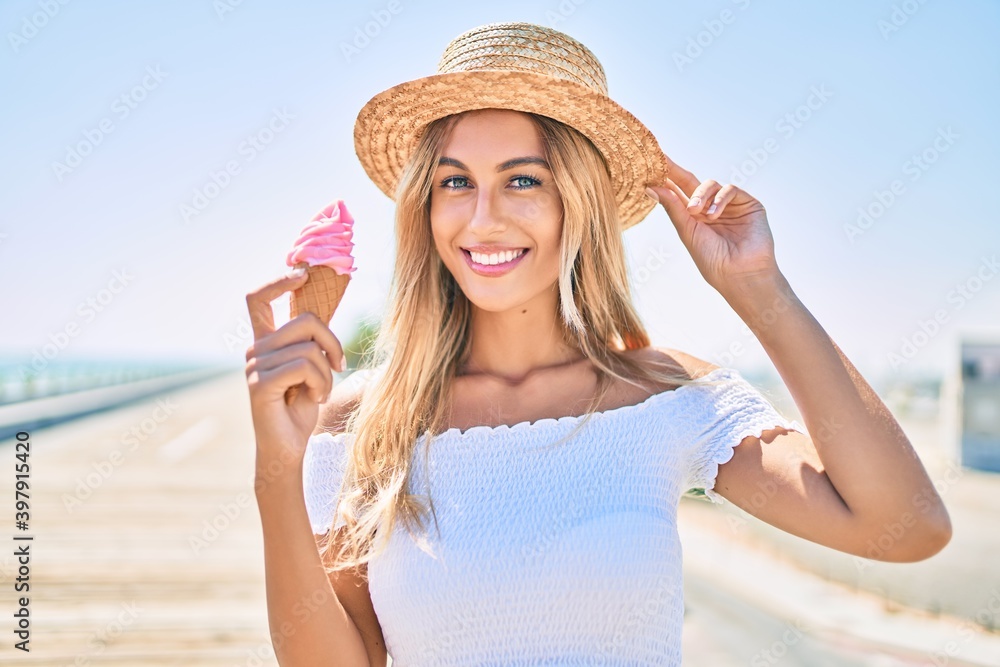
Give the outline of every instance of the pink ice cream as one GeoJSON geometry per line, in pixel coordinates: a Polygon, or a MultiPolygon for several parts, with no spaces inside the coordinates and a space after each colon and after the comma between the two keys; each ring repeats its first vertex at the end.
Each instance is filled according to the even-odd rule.
{"type": "Polygon", "coordinates": [[[337,200],[315,215],[311,222],[301,232],[286,260],[288,266],[293,267],[297,264],[304,262],[311,266],[323,265],[331,268],[338,274],[345,275],[355,271],[354,260],[351,252],[354,245],[352,241],[354,220],[342,200],[337,200]]]}

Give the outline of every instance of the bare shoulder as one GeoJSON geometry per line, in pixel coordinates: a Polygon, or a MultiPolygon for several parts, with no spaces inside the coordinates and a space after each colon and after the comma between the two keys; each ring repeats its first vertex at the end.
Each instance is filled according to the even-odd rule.
{"type": "Polygon", "coordinates": [[[692,379],[703,376],[721,367],[676,349],[653,346],[649,346],[633,352],[639,360],[654,364],[661,369],[687,376],[692,379]]]}
{"type": "Polygon", "coordinates": [[[348,417],[358,407],[365,387],[371,380],[373,374],[369,371],[356,371],[345,379],[335,384],[326,402],[320,407],[319,418],[313,435],[324,432],[339,433],[345,430],[348,417]]]}

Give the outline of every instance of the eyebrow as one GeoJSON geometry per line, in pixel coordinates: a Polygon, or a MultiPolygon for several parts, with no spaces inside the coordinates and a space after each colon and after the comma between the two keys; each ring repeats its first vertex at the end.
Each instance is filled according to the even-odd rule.
{"type": "MultiPolygon", "coordinates": [[[[498,165],[495,172],[499,173],[524,164],[536,164],[550,170],[547,161],[540,157],[534,156],[528,156],[510,159],[498,165]]],[[[468,167],[458,160],[450,157],[441,157],[438,162],[439,166],[452,166],[464,170],[469,171],[468,167]]]]}

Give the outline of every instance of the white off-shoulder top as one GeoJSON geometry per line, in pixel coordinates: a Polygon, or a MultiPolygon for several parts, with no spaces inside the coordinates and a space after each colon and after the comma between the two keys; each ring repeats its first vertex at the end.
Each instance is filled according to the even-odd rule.
{"type": "MultiPolygon", "coordinates": [[[[411,492],[433,497],[440,535],[431,519],[427,538],[430,554],[420,547],[400,523],[390,536],[387,550],[368,563],[369,591],[394,667],[497,665],[680,665],[683,615],[682,552],[676,521],[679,499],[688,489],[701,488],[712,502],[724,502],[713,489],[719,465],[729,461],[741,440],[776,426],[805,433],[799,422],[782,417],[765,397],[734,369],[720,368],[704,376],[721,384],[684,386],[648,397],[644,402],[596,413],[574,437],[555,447],[544,447],[569,433],[584,417],[572,416],[494,427],[455,428],[432,438],[427,465],[424,460],[425,437],[415,443],[411,492]]],[[[311,436],[304,461],[305,503],[314,533],[325,533],[333,521],[339,487],[352,437],[348,434],[311,436]]]]}

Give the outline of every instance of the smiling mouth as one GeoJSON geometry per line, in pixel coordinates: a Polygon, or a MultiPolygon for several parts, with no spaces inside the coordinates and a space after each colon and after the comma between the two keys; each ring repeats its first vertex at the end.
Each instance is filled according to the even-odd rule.
{"type": "Polygon", "coordinates": [[[509,263],[527,252],[527,249],[521,249],[489,254],[474,252],[464,249],[461,250],[470,257],[473,263],[484,266],[490,266],[509,263]]]}

